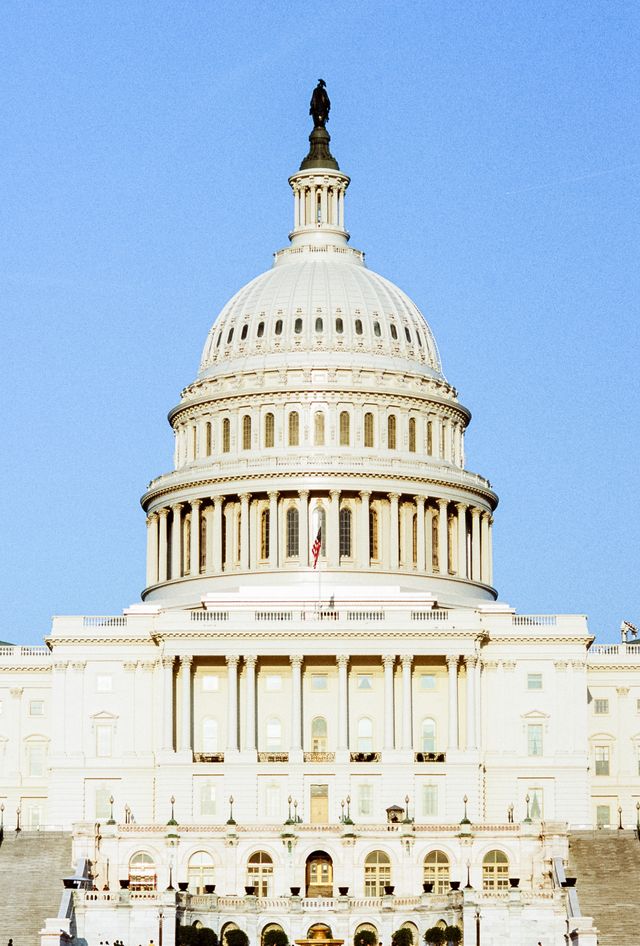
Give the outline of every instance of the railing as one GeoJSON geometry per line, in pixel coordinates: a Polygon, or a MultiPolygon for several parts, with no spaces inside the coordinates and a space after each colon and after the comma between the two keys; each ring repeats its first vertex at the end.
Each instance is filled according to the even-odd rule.
{"type": "Polygon", "coordinates": [[[218,753],[194,753],[194,763],[224,763],[224,755],[223,751],[218,753]]]}
{"type": "Polygon", "coordinates": [[[515,626],[557,626],[557,617],[554,615],[522,615],[514,614],[512,617],[512,624],[515,626]]]}
{"type": "Polygon", "coordinates": [[[347,621],[383,621],[385,617],[385,612],[381,610],[373,611],[351,611],[347,610],[346,615],[347,621]]]}
{"type": "Polygon", "coordinates": [[[411,621],[446,621],[449,617],[449,612],[441,609],[435,609],[433,610],[429,610],[411,611],[411,621]]]}
{"type": "Polygon", "coordinates": [[[83,616],[82,623],[84,627],[123,627],[127,626],[127,615],[118,615],[116,616],[83,616]]]}
{"type": "Polygon", "coordinates": [[[321,763],[334,762],[335,758],[335,752],[303,752],[303,758],[304,762],[312,762],[321,763]]]}
{"type": "Polygon", "coordinates": [[[293,620],[293,611],[257,611],[253,613],[255,621],[285,622],[293,620]]]}
{"type": "Polygon", "coordinates": [[[380,762],[381,756],[381,752],[350,752],[350,761],[358,763],[376,763],[380,762]]]}
{"type": "Polygon", "coordinates": [[[216,621],[223,622],[229,620],[229,611],[215,611],[195,610],[191,612],[191,621],[216,621]]]}
{"type": "Polygon", "coordinates": [[[0,646],[0,656],[10,656],[14,657],[19,656],[49,656],[51,652],[48,647],[43,646],[2,645],[4,646],[0,646]]]}
{"type": "Polygon", "coordinates": [[[284,763],[288,762],[289,755],[288,752],[275,752],[271,753],[267,752],[258,752],[258,763],[284,763]]]}
{"type": "Polygon", "coordinates": [[[414,752],[414,761],[418,763],[442,763],[446,762],[446,752],[414,752]]]}
{"type": "Polygon", "coordinates": [[[627,654],[636,655],[640,655],[640,644],[636,643],[633,644],[625,643],[609,645],[593,645],[587,654],[608,655],[622,655],[627,654]]]}

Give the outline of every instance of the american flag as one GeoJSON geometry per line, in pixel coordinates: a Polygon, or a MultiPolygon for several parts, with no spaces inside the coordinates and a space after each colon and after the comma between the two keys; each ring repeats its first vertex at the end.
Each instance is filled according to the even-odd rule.
{"type": "Polygon", "coordinates": [[[321,550],[322,540],[322,529],[321,526],[318,530],[316,537],[313,543],[311,551],[313,559],[313,565],[314,569],[316,568],[319,556],[321,550]]]}

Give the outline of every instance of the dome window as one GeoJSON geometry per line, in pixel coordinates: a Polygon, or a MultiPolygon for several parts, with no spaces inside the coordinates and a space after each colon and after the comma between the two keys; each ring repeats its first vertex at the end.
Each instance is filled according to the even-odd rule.
{"type": "Polygon", "coordinates": [[[389,415],[387,423],[387,445],[389,449],[396,449],[396,418],[394,414],[389,415]]]}
{"type": "Polygon", "coordinates": [[[374,336],[379,338],[380,336],[381,338],[381,329],[379,321],[375,321],[373,326],[374,330],[374,336]]]}
{"type": "Polygon", "coordinates": [[[356,319],[355,322],[355,333],[358,335],[362,335],[363,332],[362,323],[361,319],[356,319]]]}
{"type": "Polygon", "coordinates": [[[290,446],[299,446],[299,416],[297,412],[293,411],[289,414],[288,421],[288,441],[290,446]]]}
{"type": "Polygon", "coordinates": [[[275,324],[275,335],[279,337],[282,333],[283,325],[282,319],[278,319],[275,324]]]}
{"type": "Polygon", "coordinates": [[[323,331],[323,319],[318,317],[315,321],[315,329],[316,333],[322,333],[323,331]]]}
{"type": "Polygon", "coordinates": [[[243,450],[247,450],[251,449],[251,419],[250,415],[246,415],[243,417],[242,434],[242,440],[243,450]]]}
{"type": "Polygon", "coordinates": [[[341,411],[339,419],[339,426],[340,446],[349,446],[350,442],[350,414],[346,411],[341,411]]]}
{"type": "Polygon", "coordinates": [[[224,418],[222,426],[222,445],[223,453],[227,453],[230,452],[230,422],[229,418],[224,418]]]}
{"type": "Polygon", "coordinates": [[[242,341],[246,340],[248,332],[248,325],[249,324],[245,323],[242,328],[241,335],[241,339],[242,341]]]}
{"type": "Polygon", "coordinates": [[[302,318],[296,318],[294,325],[294,331],[297,335],[302,333],[303,322],[302,318]]]}
{"type": "Polygon", "coordinates": [[[367,412],[364,418],[364,446],[368,448],[374,448],[374,420],[373,413],[367,412]]]}
{"type": "Polygon", "coordinates": [[[315,413],[314,418],[314,445],[319,446],[325,446],[325,421],[324,414],[320,411],[315,413]]]}
{"type": "Polygon", "coordinates": [[[394,341],[398,341],[398,336],[397,329],[395,325],[396,324],[391,323],[390,326],[390,330],[391,336],[394,341]]]}
{"type": "Polygon", "coordinates": [[[264,440],[264,444],[265,448],[274,448],[274,434],[275,426],[273,413],[270,412],[265,415],[264,440]]]}
{"type": "Polygon", "coordinates": [[[337,335],[338,334],[342,334],[344,330],[342,318],[338,317],[337,316],[335,323],[335,327],[337,335]]]}
{"type": "Polygon", "coordinates": [[[262,321],[258,324],[257,331],[257,338],[262,338],[264,334],[264,322],[262,321]]]}
{"type": "Polygon", "coordinates": [[[409,328],[405,325],[405,336],[408,343],[411,344],[412,342],[411,336],[409,328]]]}
{"type": "Polygon", "coordinates": [[[340,558],[350,558],[351,554],[352,514],[349,508],[343,507],[339,513],[339,552],[340,558]]]}
{"type": "Polygon", "coordinates": [[[233,327],[231,327],[228,333],[227,340],[227,345],[231,342],[233,337],[234,331],[233,327]]]}
{"type": "Polygon", "coordinates": [[[419,347],[422,348],[423,343],[422,342],[422,338],[420,332],[416,332],[416,335],[419,347]]]}
{"type": "Polygon", "coordinates": [[[220,329],[218,333],[217,341],[216,344],[216,348],[220,348],[219,347],[221,343],[222,335],[222,329],[220,329]]]}
{"type": "Polygon", "coordinates": [[[409,451],[415,453],[416,451],[416,422],[415,418],[409,418],[409,451]]]}

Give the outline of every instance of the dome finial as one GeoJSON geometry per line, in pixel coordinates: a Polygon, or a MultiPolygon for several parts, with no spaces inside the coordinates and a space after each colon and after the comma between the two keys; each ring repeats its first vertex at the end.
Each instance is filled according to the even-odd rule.
{"type": "Polygon", "coordinates": [[[329,149],[330,136],[325,127],[328,120],[331,104],[326,88],[326,84],[323,79],[319,79],[317,84],[313,91],[310,103],[309,113],[312,117],[314,122],[314,128],[309,137],[310,151],[301,164],[300,170],[315,168],[327,168],[339,171],[339,166],[329,149]]]}

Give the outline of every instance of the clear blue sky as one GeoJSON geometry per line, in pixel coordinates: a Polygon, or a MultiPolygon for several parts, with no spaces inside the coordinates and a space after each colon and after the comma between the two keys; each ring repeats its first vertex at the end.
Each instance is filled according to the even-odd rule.
{"type": "Polygon", "coordinates": [[[0,153],[0,344],[3,423],[0,639],[38,643],[54,613],[116,613],[137,599],[144,582],[145,526],[138,500],[150,478],[171,467],[172,438],[165,414],[195,375],[208,327],[229,295],[270,264],[272,251],[285,245],[292,214],[287,178],[306,151],[310,89],[322,75],[333,102],[330,126],[334,152],[352,179],[347,210],[353,245],[366,250],[369,265],[403,287],[418,303],[436,334],[447,375],[474,416],[467,443],[468,466],[488,476],[501,497],[495,527],[496,582],[503,598],[523,612],[585,612],[599,640],[614,640],[621,617],[639,622],[638,411],[640,188],[640,8],[636,2],[273,3],[165,2],[4,2],[1,9],[3,126],[0,153]]]}

